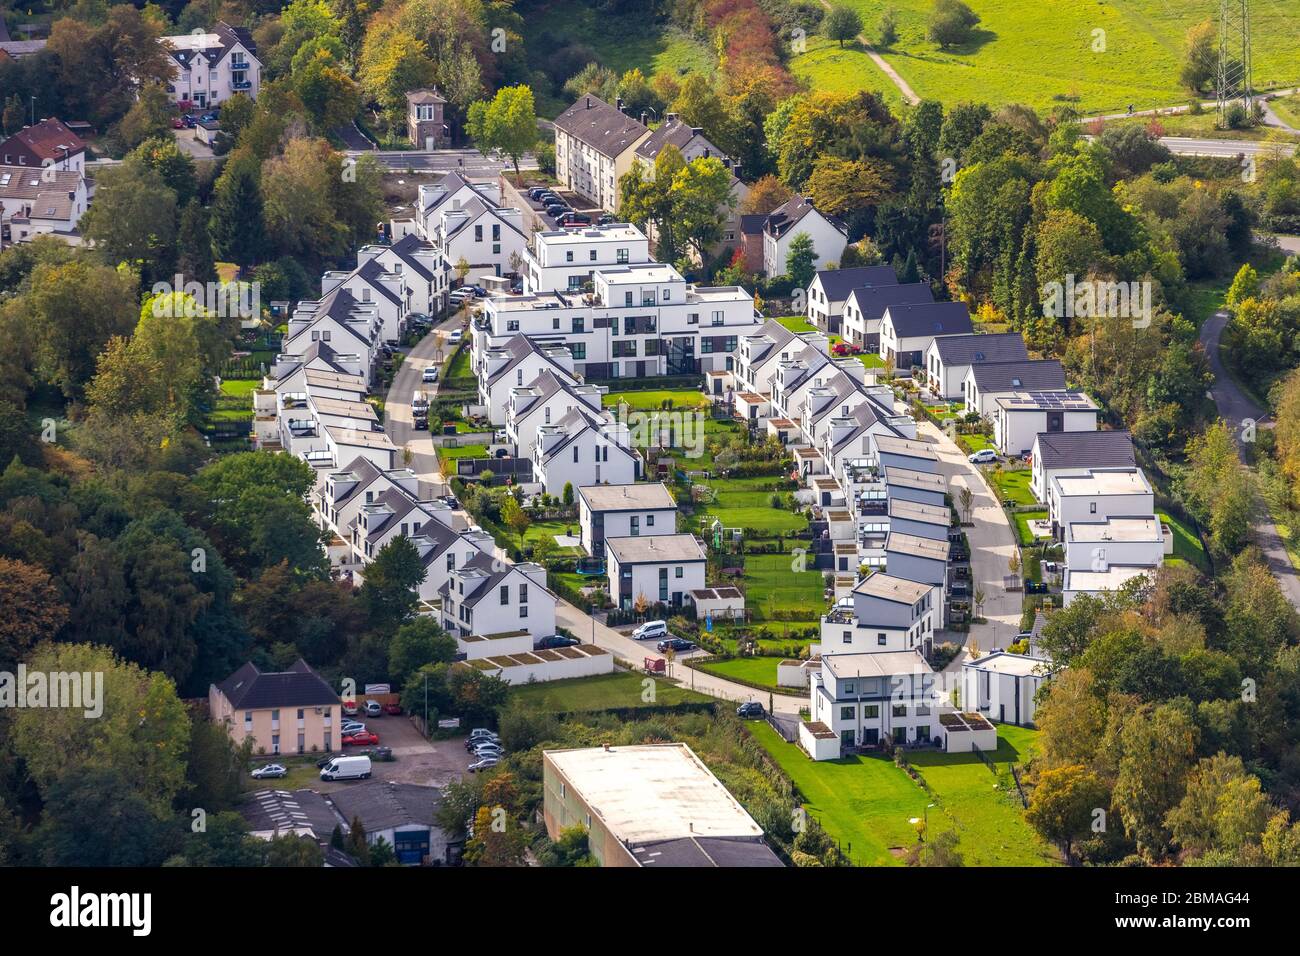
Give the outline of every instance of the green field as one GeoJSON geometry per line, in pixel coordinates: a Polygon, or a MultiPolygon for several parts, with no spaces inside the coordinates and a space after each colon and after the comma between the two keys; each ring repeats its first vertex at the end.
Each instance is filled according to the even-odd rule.
{"type": "Polygon", "coordinates": [[[806,612],[806,620],[817,621],[827,606],[823,594],[824,584],[821,572],[810,570],[801,572],[792,570],[793,556],[789,554],[747,555],[744,579],[746,584],[747,607],[754,609],[763,617],[770,618],[775,611],[795,611],[806,612]]]}
{"type": "Polygon", "coordinates": [[[447,476],[454,476],[456,472],[455,460],[463,458],[488,458],[487,446],[482,444],[472,444],[456,447],[441,446],[438,450],[438,456],[443,474],[447,476]]]}
{"type": "Polygon", "coordinates": [[[649,708],[659,705],[667,706],[682,703],[699,703],[711,701],[715,698],[687,689],[667,680],[655,679],[655,698],[652,702],[643,700],[646,676],[625,671],[593,677],[578,678],[521,685],[510,689],[510,700],[519,702],[530,709],[558,713],[565,713],[623,708],[649,708]]]}
{"type": "Polygon", "coordinates": [[[780,658],[767,656],[756,656],[752,657],[738,657],[725,660],[702,663],[699,669],[724,678],[734,678],[775,688],[777,687],[777,668],[780,658]]]}
{"type": "MultiPolygon", "coordinates": [[[[974,101],[995,104],[1018,101],[1043,110],[1066,102],[1086,112],[1123,112],[1130,103],[1139,109],[1184,104],[1189,97],[1178,81],[1185,35],[1190,27],[1217,14],[1217,6],[1200,0],[1117,0],[1107,3],[1081,3],[1076,0],[971,0],[970,6],[982,17],[972,44],[944,51],[924,37],[931,0],[845,0],[862,15],[865,35],[874,36],[884,8],[895,8],[900,40],[882,54],[919,96],[951,103],[974,101]]],[[[1254,82],[1259,90],[1294,85],[1300,78],[1300,7],[1274,2],[1253,5],[1251,30],[1254,82]]],[[[865,55],[847,56],[810,42],[807,52],[793,59],[793,72],[820,82],[816,88],[881,90],[888,81],[865,55]]]]}
{"type": "Polygon", "coordinates": [[[1169,525],[1173,534],[1173,558],[1186,561],[1201,570],[1208,572],[1209,564],[1204,547],[1194,531],[1182,522],[1164,512],[1157,512],[1157,517],[1169,525]]]}
{"type": "Polygon", "coordinates": [[[1049,512],[1044,511],[1018,512],[1013,515],[1016,527],[1019,543],[1023,546],[1031,545],[1036,539],[1029,529],[1029,520],[1046,520],[1049,512]]]}
{"type": "Polygon", "coordinates": [[[954,828],[959,835],[958,850],[967,866],[1030,866],[1056,864],[1058,855],[1045,845],[1024,819],[1019,802],[1011,790],[994,786],[1004,778],[1006,761],[1026,762],[1033,747],[1035,732],[1011,726],[999,726],[999,749],[993,757],[1003,778],[995,778],[989,767],[973,754],[944,754],[924,751],[908,753],[910,763],[926,781],[935,796],[932,798],[902,770],[883,757],[858,756],[814,763],[796,744],[787,744],[767,724],[750,723],[749,730],[791,778],[804,798],[807,807],[856,865],[897,865],[903,862],[903,853],[917,841],[917,830],[909,820],[920,817],[927,819],[930,834],[937,834],[954,828]]]}

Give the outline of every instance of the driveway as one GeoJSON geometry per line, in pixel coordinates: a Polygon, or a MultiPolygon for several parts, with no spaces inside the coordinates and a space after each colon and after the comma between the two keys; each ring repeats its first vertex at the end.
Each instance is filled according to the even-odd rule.
{"type": "MultiPolygon", "coordinates": [[[[575,606],[565,601],[560,601],[556,610],[557,625],[565,628],[580,640],[591,642],[612,652],[617,658],[638,663],[644,658],[667,659],[656,650],[654,641],[638,642],[597,621],[575,606]]],[[[739,702],[756,700],[768,707],[767,692],[720,678],[686,666],[680,663],[683,656],[702,656],[700,651],[677,656],[676,663],[671,665],[672,675],[684,687],[722,699],[739,702]]],[[[777,713],[797,714],[801,707],[807,707],[809,698],[806,693],[797,697],[772,693],[772,706],[777,713]]]]}
{"type": "Polygon", "coordinates": [[[462,738],[434,741],[425,740],[407,716],[368,719],[368,726],[379,735],[382,745],[391,747],[396,758],[394,762],[373,762],[373,779],[441,787],[461,777],[469,763],[462,738]]]}
{"type": "MultiPolygon", "coordinates": [[[[441,470],[429,431],[414,429],[411,407],[413,393],[420,388],[436,396],[438,385],[424,385],[421,381],[423,370],[427,365],[435,364],[436,333],[441,332],[445,335],[464,326],[463,316],[455,315],[436,326],[404,356],[385,399],[384,428],[390,439],[400,448],[409,448],[412,454],[411,467],[419,477],[429,479],[441,470]]],[[[451,355],[452,347],[449,342],[444,342],[444,357],[451,355]]]]}
{"type": "Polygon", "coordinates": [[[1010,574],[1009,562],[1016,545],[1016,537],[1006,513],[988,485],[978,467],[969,462],[965,452],[941,430],[926,420],[918,423],[918,437],[933,443],[940,462],[941,473],[947,478],[954,502],[963,486],[972,491],[971,526],[964,528],[969,542],[971,555],[972,591],[982,590],[985,595],[982,610],[986,623],[972,625],[966,640],[967,647],[973,643],[982,651],[1006,648],[1019,632],[1023,599],[1022,592],[1005,590],[1004,577],[1010,574]]]}

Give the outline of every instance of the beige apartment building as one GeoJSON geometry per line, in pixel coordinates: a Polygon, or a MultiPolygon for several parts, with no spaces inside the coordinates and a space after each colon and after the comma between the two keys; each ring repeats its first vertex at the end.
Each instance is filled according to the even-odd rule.
{"type": "Polygon", "coordinates": [[[241,745],[246,738],[254,738],[254,753],[272,755],[329,752],[340,746],[341,700],[331,687],[301,658],[286,672],[262,672],[251,662],[245,664],[224,681],[209,687],[209,719],[225,726],[234,741],[241,745]]]}

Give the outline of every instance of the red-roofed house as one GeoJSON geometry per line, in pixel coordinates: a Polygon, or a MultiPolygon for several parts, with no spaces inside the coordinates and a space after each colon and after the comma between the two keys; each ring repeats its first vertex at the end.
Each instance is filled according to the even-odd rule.
{"type": "Polygon", "coordinates": [[[32,126],[25,127],[17,133],[0,143],[0,165],[37,167],[50,166],[59,171],[73,171],[84,173],[86,144],[59,119],[47,118],[32,126]]]}

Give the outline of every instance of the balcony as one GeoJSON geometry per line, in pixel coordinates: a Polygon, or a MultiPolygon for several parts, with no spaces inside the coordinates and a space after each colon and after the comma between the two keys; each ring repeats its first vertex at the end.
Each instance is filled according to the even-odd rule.
{"type": "Polygon", "coordinates": [[[230,84],[232,89],[238,91],[251,90],[252,84],[248,79],[243,81],[234,81],[230,84]]]}

